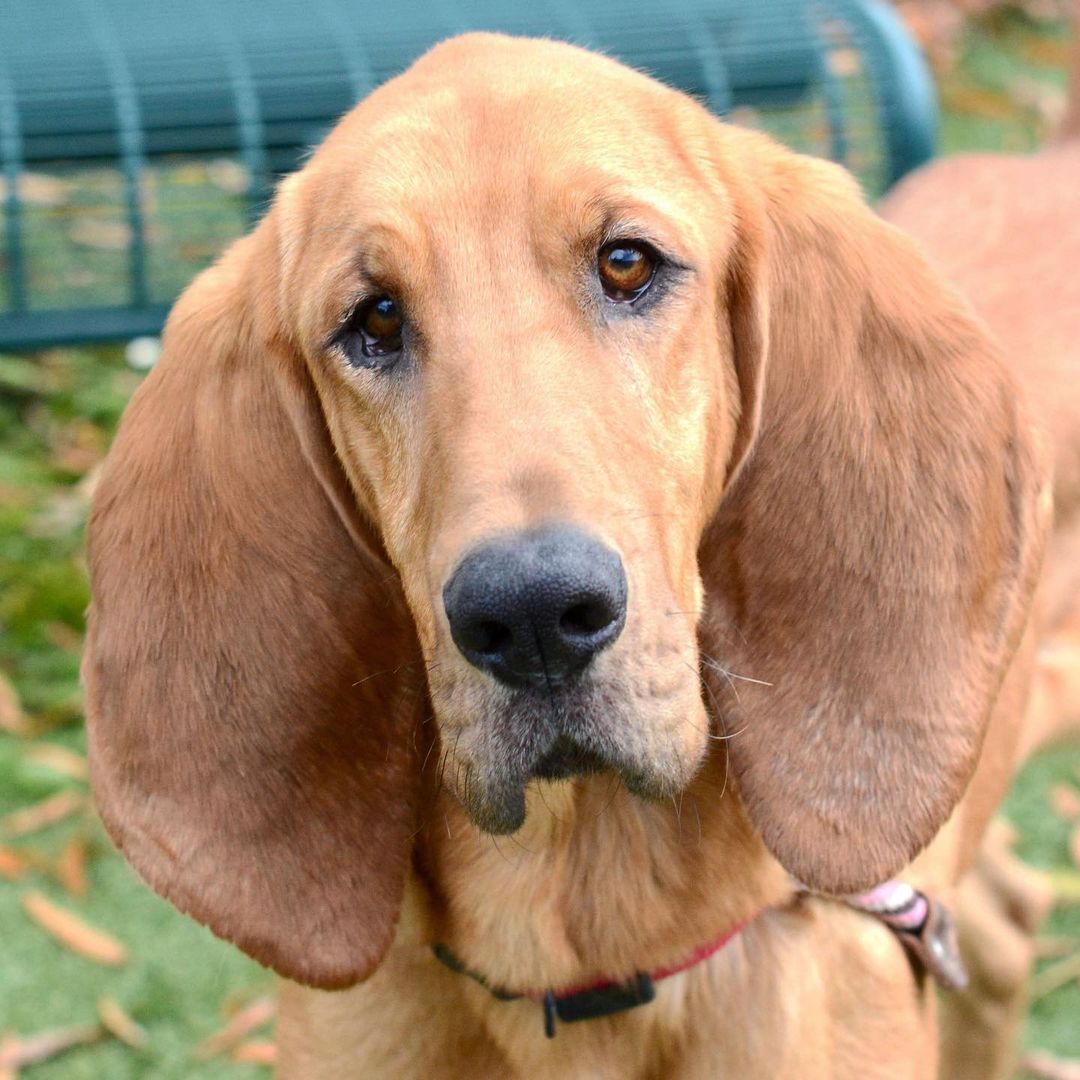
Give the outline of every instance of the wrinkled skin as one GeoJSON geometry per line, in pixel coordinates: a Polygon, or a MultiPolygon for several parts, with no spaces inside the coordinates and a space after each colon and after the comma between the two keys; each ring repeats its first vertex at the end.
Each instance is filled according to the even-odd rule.
{"type": "Polygon", "coordinates": [[[300,314],[299,337],[324,403],[335,446],[401,577],[423,651],[439,727],[452,759],[445,775],[479,824],[494,832],[511,832],[522,823],[524,782],[555,735],[568,733],[612,763],[632,790],[661,799],[681,790],[702,760],[709,726],[698,685],[697,621],[704,598],[695,553],[724,485],[739,404],[728,340],[720,333],[700,333],[725,319],[723,275],[735,234],[705,160],[688,170],[684,148],[701,119],[688,107],[679,131],[647,82],[610,87],[627,108],[598,122],[589,100],[567,109],[556,78],[545,95],[519,88],[514,67],[478,63],[449,86],[431,62],[414,69],[409,100],[389,113],[377,91],[346,120],[281,196],[286,218],[282,306],[300,314]],[[531,694],[507,690],[468,665],[452,643],[442,602],[443,585],[465,553],[493,534],[553,520],[574,523],[618,551],[629,576],[630,607],[625,629],[578,685],[531,694]],[[324,344],[358,296],[386,291],[406,312],[405,349],[391,369],[357,369],[324,344]],[[648,294],[632,307],[607,301],[597,281],[596,254],[606,239],[646,239],[667,259],[648,294]]]}

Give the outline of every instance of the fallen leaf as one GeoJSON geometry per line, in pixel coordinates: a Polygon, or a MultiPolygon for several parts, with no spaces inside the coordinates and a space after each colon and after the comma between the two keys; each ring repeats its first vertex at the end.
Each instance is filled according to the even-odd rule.
{"type": "Polygon", "coordinates": [[[145,1029],[135,1022],[119,1003],[109,997],[103,997],[97,1002],[98,1015],[105,1028],[119,1040],[136,1049],[145,1048],[149,1042],[149,1037],[145,1029]]]}
{"type": "Polygon", "coordinates": [[[1067,821],[1072,821],[1080,819],[1080,792],[1068,785],[1059,783],[1051,786],[1048,792],[1048,800],[1053,811],[1057,816],[1067,821]]]}
{"type": "Polygon", "coordinates": [[[1065,959],[1042,970],[1031,979],[1029,990],[1030,1001],[1036,1001],[1062,987],[1080,978],[1080,950],[1065,959]]]}
{"type": "Polygon", "coordinates": [[[941,87],[942,107],[954,112],[970,114],[992,119],[1009,120],[1015,116],[1016,108],[1007,95],[998,91],[970,85],[956,85],[941,87]]]}
{"type": "Polygon", "coordinates": [[[45,633],[50,643],[63,650],[76,653],[81,653],[84,642],[83,634],[78,630],[62,622],[54,620],[45,624],[45,633]]]}
{"type": "Polygon", "coordinates": [[[854,76],[861,70],[862,62],[857,50],[850,48],[835,48],[828,53],[827,61],[830,72],[834,75],[841,78],[854,76]]]}
{"type": "Polygon", "coordinates": [[[1020,49],[1027,58],[1038,65],[1049,67],[1065,68],[1069,65],[1071,57],[1071,47],[1069,42],[1063,38],[1056,38],[1040,37],[1024,42],[1019,42],[1020,49]]]}
{"type": "MultiPolygon", "coordinates": [[[[45,207],[54,207],[62,204],[68,200],[72,185],[68,181],[47,174],[24,172],[18,178],[16,188],[19,199],[27,204],[45,207]]],[[[8,189],[4,178],[0,176],[0,203],[6,199],[8,189]]]]}
{"type": "Polygon", "coordinates": [[[79,898],[85,896],[88,890],[88,882],[86,870],[88,842],[84,837],[73,837],[64,846],[55,866],[56,876],[69,894],[79,898]]]}
{"type": "Polygon", "coordinates": [[[1059,905],[1067,905],[1080,904],[1080,873],[1075,870],[1057,868],[1047,871],[1047,876],[1050,882],[1054,896],[1055,903],[1059,905]]]}
{"type": "Polygon", "coordinates": [[[0,1038],[0,1080],[18,1080],[18,1071],[16,1067],[3,1064],[9,1055],[13,1055],[18,1041],[16,1036],[10,1033],[4,1033],[0,1038]]]}
{"type": "Polygon", "coordinates": [[[69,236],[76,244],[101,250],[125,250],[131,242],[131,230],[127,223],[92,217],[86,217],[74,222],[69,230],[69,236]]]}
{"type": "MultiPolygon", "coordinates": [[[[36,743],[29,746],[25,752],[26,759],[34,764],[41,765],[64,776],[76,779],[86,779],[88,775],[88,763],[84,756],[65,747],[49,743],[36,743]]],[[[77,635],[79,644],[81,646],[81,635],[77,635]]],[[[53,626],[62,624],[49,624],[53,626]]],[[[71,629],[65,626],[65,630],[71,629]]]]}
{"type": "Polygon", "coordinates": [[[0,672],[0,729],[14,735],[23,736],[29,734],[29,724],[14,687],[6,677],[0,672]]]}
{"type": "Polygon", "coordinates": [[[73,185],[68,181],[59,177],[41,173],[24,172],[18,178],[17,189],[19,198],[29,204],[48,207],[58,206],[68,201],[73,185]]]}
{"type": "Polygon", "coordinates": [[[0,1067],[12,1070],[46,1061],[60,1053],[75,1047],[89,1045],[101,1040],[106,1032],[100,1024],[92,1024],[48,1031],[25,1037],[12,1036],[0,1043],[0,1067]]]}
{"type": "Polygon", "coordinates": [[[275,1043],[266,1040],[245,1042],[235,1048],[230,1056],[233,1062],[271,1066],[277,1065],[277,1048],[275,1043]]]}
{"type": "Polygon", "coordinates": [[[276,1010],[275,999],[268,997],[261,997],[239,1011],[221,1029],[205,1039],[196,1047],[195,1056],[204,1060],[222,1053],[237,1045],[249,1034],[272,1019],[276,1010]]]}
{"type": "Polygon", "coordinates": [[[1064,90],[1038,79],[1023,77],[1016,77],[1009,82],[1008,89],[1009,95],[1016,103],[1032,111],[1044,125],[1058,125],[1064,117],[1067,104],[1067,96],[1064,90]]]}
{"type": "Polygon", "coordinates": [[[206,167],[207,176],[213,184],[223,191],[229,194],[237,195],[246,193],[251,185],[249,170],[243,164],[231,159],[223,158],[210,161],[206,167]]]}
{"type": "Polygon", "coordinates": [[[39,892],[32,891],[21,896],[23,907],[29,916],[63,945],[72,951],[89,959],[107,966],[121,966],[128,960],[128,952],[125,946],[111,935],[91,926],[80,917],[59,906],[39,892]]]}
{"type": "Polygon", "coordinates": [[[1034,939],[1034,955],[1038,958],[1059,958],[1070,954],[1080,947],[1080,941],[1068,936],[1059,935],[1055,936],[1039,936],[1034,939]]]}
{"type": "Polygon", "coordinates": [[[52,825],[81,810],[86,806],[86,798],[82,793],[72,790],[64,790],[46,798],[30,806],[9,814],[0,821],[0,830],[11,836],[22,836],[52,825]]]}
{"type": "Polygon", "coordinates": [[[1059,1058],[1044,1051],[1038,1050],[1030,1050],[1023,1055],[1020,1062],[1020,1068],[1045,1080],[1080,1080],[1080,1060],[1059,1058]]]}
{"type": "Polygon", "coordinates": [[[23,853],[12,847],[0,845],[0,876],[10,880],[17,880],[24,876],[30,866],[30,862],[23,853]]]}

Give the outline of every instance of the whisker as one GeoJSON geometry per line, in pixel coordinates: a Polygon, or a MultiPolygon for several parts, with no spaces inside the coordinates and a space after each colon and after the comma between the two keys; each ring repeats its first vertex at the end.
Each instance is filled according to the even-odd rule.
{"type": "Polygon", "coordinates": [[[493,834],[488,834],[492,845],[506,864],[512,868],[516,865],[511,862],[506,854],[499,845],[498,841],[498,837],[493,834]]]}
{"type": "Polygon", "coordinates": [[[698,673],[699,678],[713,707],[712,714],[721,730],[721,735],[712,737],[721,742],[724,755],[724,772],[721,791],[719,796],[721,800],[726,792],[730,765],[730,755],[726,744],[729,738],[719,707],[708,681],[698,673]]]}
{"type": "Polygon", "coordinates": [[[564,824],[563,820],[555,813],[547,802],[543,784],[541,783],[535,786],[545,807],[550,815],[559,826],[564,824]]]}
{"type": "Polygon", "coordinates": [[[595,816],[596,820],[600,819],[612,805],[618,794],[619,787],[621,782],[618,776],[612,774],[609,779],[609,784],[610,794],[598,813],[595,816]]]}
{"type": "Polygon", "coordinates": [[[749,683],[771,687],[775,685],[773,682],[763,680],[733,672],[725,667],[713,658],[703,655],[703,662],[707,666],[721,673],[730,680],[736,680],[749,683]]]}

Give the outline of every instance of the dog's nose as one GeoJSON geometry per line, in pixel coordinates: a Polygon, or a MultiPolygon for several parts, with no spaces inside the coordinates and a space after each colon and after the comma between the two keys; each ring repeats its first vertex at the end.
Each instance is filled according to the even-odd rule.
{"type": "Polygon", "coordinates": [[[615,551],[573,526],[559,524],[503,535],[470,552],[444,586],[443,599],[453,640],[468,661],[510,687],[555,687],[581,672],[599,652],[619,636],[626,618],[627,582],[621,559],[615,551]]]}

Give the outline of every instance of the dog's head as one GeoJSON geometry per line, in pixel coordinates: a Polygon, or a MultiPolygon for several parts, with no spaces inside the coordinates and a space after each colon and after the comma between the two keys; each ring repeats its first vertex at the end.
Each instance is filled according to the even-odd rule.
{"type": "Polygon", "coordinates": [[[438,741],[448,783],[481,829],[507,833],[522,823],[529,780],[613,769],[636,795],[664,799],[686,786],[716,734],[727,734],[740,794],[769,847],[790,870],[821,889],[855,890],[892,873],[928,841],[956,803],[975,764],[986,716],[1021,628],[1044,523],[1036,506],[1041,472],[1012,388],[968,314],[897,233],[873,217],[844,173],[717,122],[692,101],[606,59],[555,43],[475,35],[444,44],[358,106],[279,193],[266,219],[189,288],[168,322],[163,359],[132,402],[101,484],[89,533],[94,606],[85,668],[95,788],[106,824],[134,864],[166,896],[286,975],[320,985],[346,985],[373,969],[391,936],[417,816],[424,749],[438,741]]]}

